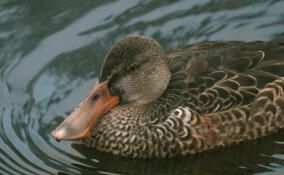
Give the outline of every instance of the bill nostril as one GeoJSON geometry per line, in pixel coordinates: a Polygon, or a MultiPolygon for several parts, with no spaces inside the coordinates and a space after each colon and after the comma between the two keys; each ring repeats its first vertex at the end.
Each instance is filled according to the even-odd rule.
{"type": "Polygon", "coordinates": [[[95,102],[99,97],[98,93],[97,95],[96,93],[92,98],[92,102],[95,102]]]}

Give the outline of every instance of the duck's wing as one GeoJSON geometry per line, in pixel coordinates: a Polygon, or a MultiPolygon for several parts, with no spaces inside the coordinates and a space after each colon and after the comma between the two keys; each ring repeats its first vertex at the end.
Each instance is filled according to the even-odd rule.
{"type": "Polygon", "coordinates": [[[197,122],[191,122],[191,125],[196,125],[192,127],[195,132],[197,137],[201,139],[206,143],[212,146],[222,146],[233,143],[237,143],[241,141],[255,139],[261,136],[264,136],[276,131],[279,129],[284,127],[284,78],[281,78],[266,84],[264,88],[261,89],[251,104],[244,105],[232,108],[219,112],[201,115],[195,115],[190,118],[195,118],[195,121],[200,121],[199,123],[195,124],[197,122]]]}
{"type": "Polygon", "coordinates": [[[256,42],[245,43],[241,42],[207,42],[193,45],[180,49],[173,49],[167,52],[168,57],[167,60],[172,76],[168,88],[164,94],[164,98],[175,96],[175,101],[170,103],[174,103],[178,106],[186,106],[200,114],[214,113],[231,109],[235,107],[251,104],[255,99],[256,95],[268,84],[284,76],[284,41],[262,42],[256,42]]]}

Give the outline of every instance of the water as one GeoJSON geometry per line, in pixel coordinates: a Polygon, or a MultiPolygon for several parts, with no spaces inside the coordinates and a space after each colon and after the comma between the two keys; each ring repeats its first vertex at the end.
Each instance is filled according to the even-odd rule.
{"type": "Polygon", "coordinates": [[[104,174],[108,175],[121,174],[172,174],[217,175],[263,174],[267,175],[284,174],[284,131],[255,141],[224,149],[188,157],[181,157],[162,160],[133,160],[110,155],[86,148],[78,142],[56,142],[49,134],[78,103],[85,98],[96,80],[105,54],[110,47],[118,40],[130,34],[141,34],[154,37],[166,48],[176,47],[207,40],[244,40],[242,41],[284,39],[284,1],[278,0],[249,0],[245,1],[233,0],[174,1],[170,0],[131,0],[110,1],[96,0],[86,0],[82,1],[70,0],[55,1],[33,0],[26,1],[16,0],[0,0],[0,7],[0,174],[104,174]]]}

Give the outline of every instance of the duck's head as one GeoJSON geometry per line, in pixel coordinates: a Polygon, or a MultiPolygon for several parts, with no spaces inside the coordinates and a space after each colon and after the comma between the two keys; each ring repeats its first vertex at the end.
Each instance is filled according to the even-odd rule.
{"type": "Polygon", "coordinates": [[[165,55],[161,46],[158,42],[153,39],[144,36],[136,35],[132,35],[121,40],[110,50],[105,58],[99,78],[94,87],[86,99],[74,109],[70,115],[54,130],[51,132],[52,136],[58,140],[77,140],[88,136],[95,121],[117,105],[148,105],[155,101],[166,89],[170,78],[170,72],[165,61],[165,55]]]}

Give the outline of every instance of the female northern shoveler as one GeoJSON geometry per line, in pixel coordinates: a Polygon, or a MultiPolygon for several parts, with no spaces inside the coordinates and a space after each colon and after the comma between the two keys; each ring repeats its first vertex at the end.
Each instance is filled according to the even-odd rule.
{"type": "Polygon", "coordinates": [[[71,140],[82,139],[83,143],[99,150],[123,156],[146,158],[193,154],[202,151],[260,137],[276,131],[284,126],[284,41],[262,42],[205,42],[165,52],[159,43],[153,39],[138,35],[133,35],[120,40],[108,53],[103,64],[99,79],[87,98],[78,106],[62,124],[52,132],[52,136],[59,140],[71,140]]]}

